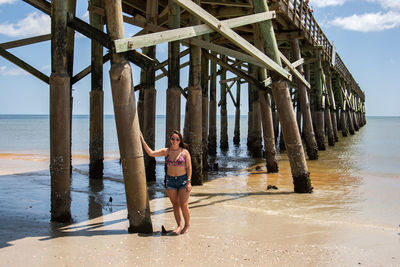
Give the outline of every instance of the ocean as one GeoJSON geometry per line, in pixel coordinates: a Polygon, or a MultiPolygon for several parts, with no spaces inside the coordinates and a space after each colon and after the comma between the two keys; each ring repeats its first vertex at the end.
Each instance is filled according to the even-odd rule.
{"type": "MultiPolygon", "coordinates": [[[[273,200],[266,206],[262,203],[250,203],[257,206],[263,212],[283,214],[297,218],[309,218],[313,219],[328,218],[331,223],[353,223],[362,224],[366,222],[374,227],[396,227],[400,222],[400,174],[400,143],[397,139],[400,135],[400,117],[367,117],[367,124],[354,134],[343,138],[339,132],[339,140],[334,147],[327,146],[327,151],[319,151],[319,161],[307,161],[314,190],[312,194],[275,195],[273,200]]],[[[247,127],[247,116],[241,116],[241,141],[239,147],[233,144],[233,134],[234,116],[228,116],[229,151],[218,150],[216,157],[209,159],[218,162],[220,169],[216,171],[209,172],[208,179],[213,180],[223,177],[247,177],[247,184],[237,184],[239,192],[251,193],[256,182],[259,189],[260,184],[273,184],[279,188],[291,190],[292,186],[290,171],[287,155],[283,152],[277,155],[280,170],[278,174],[268,174],[264,171],[259,172],[255,171],[255,165],[264,166],[263,159],[254,159],[249,156],[246,145],[247,127]]],[[[0,115],[0,157],[3,161],[20,156],[33,161],[44,158],[48,160],[49,150],[49,119],[47,115],[0,115]]],[[[104,172],[105,180],[116,182],[120,188],[122,184],[122,173],[118,158],[119,153],[114,116],[104,116],[104,135],[105,163],[104,172]]],[[[74,115],[73,119],[72,136],[72,152],[75,157],[88,158],[89,128],[89,118],[85,115],[74,115]]],[[[162,186],[164,175],[164,159],[158,157],[156,171],[157,182],[149,184],[151,199],[166,196],[162,186]]],[[[161,148],[165,142],[165,116],[158,115],[156,122],[156,148],[161,148]]],[[[88,164],[73,165],[75,175],[79,174],[82,182],[87,176],[88,164]]],[[[82,184],[73,184],[73,190],[79,191],[82,184]]],[[[243,208],[250,204],[243,200],[243,208]]],[[[125,200],[121,192],[121,203],[125,200]]],[[[48,173],[47,169],[42,172],[48,173]]],[[[219,128],[217,134],[219,139],[219,128]]]]}

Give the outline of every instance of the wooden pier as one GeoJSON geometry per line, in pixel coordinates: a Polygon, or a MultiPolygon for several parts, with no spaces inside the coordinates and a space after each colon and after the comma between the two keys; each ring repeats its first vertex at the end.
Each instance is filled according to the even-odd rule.
{"type": "Polygon", "coordinates": [[[102,179],[103,167],[103,64],[110,60],[112,65],[109,71],[125,187],[131,232],[152,232],[152,228],[146,182],[155,180],[155,159],[144,157],[139,137],[140,130],[154,150],[157,90],[166,90],[155,87],[155,81],[165,78],[169,80],[166,92],[166,137],[175,129],[180,129],[180,114],[185,113],[184,139],[189,143],[193,169],[192,184],[199,185],[203,184],[203,173],[208,170],[207,155],[215,155],[217,145],[228,150],[228,137],[233,138],[236,145],[240,141],[239,130],[240,110],[242,84],[247,83],[249,92],[248,129],[248,147],[252,156],[259,157],[264,153],[268,172],[279,172],[276,156],[277,137],[281,136],[280,148],[286,149],[290,163],[295,193],[312,193],[312,186],[305,153],[311,161],[318,159],[318,150],[323,150],[339,141],[339,130],[343,137],[356,132],[366,123],[365,110],[365,95],[314,18],[312,11],[303,0],[204,0],[147,0],[89,0],[90,23],[84,22],[75,16],[76,0],[23,0],[51,17],[51,34],[12,41],[0,44],[0,55],[49,85],[50,89],[50,160],[51,182],[51,218],[55,221],[71,221],[70,204],[72,96],[71,91],[72,85],[91,73],[92,85],[90,96],[90,179],[102,179]],[[50,77],[10,53],[7,49],[51,40],[52,69],[50,77]],[[73,71],[74,55],[74,38],[76,31],[91,39],[92,64],[79,72],[73,71]],[[233,137],[227,135],[227,101],[232,101],[235,107],[235,133],[233,137]],[[168,42],[168,60],[160,63],[157,59],[157,44],[168,42]],[[134,36],[124,36],[124,23],[143,28],[134,36]],[[189,84],[180,85],[180,69],[189,65],[189,84]],[[130,63],[139,66],[142,71],[140,81],[133,81],[130,63]],[[217,141],[217,108],[221,113],[220,142],[217,141]],[[186,100],[186,111],[180,110],[182,95],[186,100]],[[188,54],[191,59],[185,64],[179,60],[188,54]],[[220,102],[217,101],[217,88],[220,88],[220,102]],[[138,102],[135,98],[135,91],[140,91],[138,102]],[[236,95],[230,91],[236,83],[236,95]],[[233,78],[227,78],[226,72],[233,74],[233,78]],[[110,51],[103,55],[103,47],[110,51]],[[159,69],[163,73],[155,75],[159,69]]]}

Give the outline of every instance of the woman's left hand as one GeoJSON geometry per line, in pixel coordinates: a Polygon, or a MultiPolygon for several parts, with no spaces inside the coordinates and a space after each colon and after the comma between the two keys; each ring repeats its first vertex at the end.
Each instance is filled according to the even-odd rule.
{"type": "Polygon", "coordinates": [[[187,192],[191,192],[192,188],[192,186],[190,182],[187,182],[186,185],[186,190],[187,192]]]}

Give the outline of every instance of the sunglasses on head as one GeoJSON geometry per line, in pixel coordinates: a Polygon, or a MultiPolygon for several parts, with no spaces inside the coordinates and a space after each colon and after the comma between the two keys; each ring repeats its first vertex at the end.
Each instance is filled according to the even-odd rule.
{"type": "Polygon", "coordinates": [[[171,140],[174,141],[180,141],[180,138],[171,137],[171,140]]]}

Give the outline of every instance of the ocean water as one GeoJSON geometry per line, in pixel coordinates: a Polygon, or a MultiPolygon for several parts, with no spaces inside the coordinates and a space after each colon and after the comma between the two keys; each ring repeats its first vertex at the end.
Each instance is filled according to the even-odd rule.
{"type": "MultiPolygon", "coordinates": [[[[339,133],[340,140],[333,149],[328,147],[329,154],[337,154],[338,168],[392,175],[400,175],[400,143],[397,138],[400,134],[400,117],[368,117],[366,125],[353,136],[346,138],[339,133]]],[[[49,155],[49,117],[45,115],[0,115],[0,153],[25,153],[45,155],[49,155]]],[[[252,159],[248,154],[246,145],[247,139],[247,116],[241,115],[240,132],[241,141],[239,146],[233,145],[234,115],[229,115],[228,121],[229,150],[223,152],[218,148],[216,157],[210,160],[217,161],[222,169],[236,171],[262,161],[261,159],[252,159]]],[[[89,117],[85,115],[74,115],[72,126],[72,155],[88,156],[89,150],[89,117]]],[[[104,118],[104,147],[105,157],[119,157],[119,151],[114,116],[107,114],[104,118]]],[[[156,121],[156,149],[165,146],[165,116],[158,115],[156,121]]],[[[219,144],[219,123],[217,129],[217,141],[219,144]]],[[[161,163],[164,159],[158,158],[161,163]]]]}
{"type": "MultiPolygon", "coordinates": [[[[228,116],[229,151],[218,150],[216,156],[209,159],[213,162],[218,162],[220,170],[208,172],[208,179],[218,181],[218,177],[229,177],[231,182],[218,183],[219,189],[235,187],[236,192],[250,197],[234,201],[238,208],[255,209],[259,212],[278,214],[334,224],[342,223],[362,225],[368,227],[386,227],[390,229],[396,229],[400,222],[400,143],[397,139],[400,135],[400,117],[368,117],[366,125],[353,135],[343,138],[339,132],[339,140],[334,147],[327,146],[327,151],[319,151],[319,161],[307,161],[314,190],[313,194],[277,194],[267,198],[260,196],[260,189],[272,184],[283,190],[289,191],[293,188],[287,155],[283,152],[277,155],[280,171],[276,174],[267,174],[264,167],[259,173],[255,169],[255,165],[264,166],[263,159],[256,159],[249,156],[246,145],[247,127],[247,116],[241,116],[241,141],[239,146],[233,146],[233,134],[234,116],[228,116]]],[[[44,115],[0,115],[0,154],[3,161],[11,154],[21,155],[29,154],[31,158],[49,156],[49,117],[44,115]]],[[[108,190],[113,187],[118,192],[118,196],[113,195],[121,208],[125,207],[124,202],[122,170],[118,160],[118,145],[114,117],[105,115],[104,122],[105,161],[104,172],[105,180],[109,182],[108,190]]],[[[72,149],[73,155],[88,157],[89,123],[89,116],[73,116],[72,149]]],[[[164,197],[166,192],[163,188],[164,172],[164,158],[157,158],[156,183],[149,183],[150,198],[164,197]]],[[[72,190],[78,192],[87,187],[88,164],[74,166],[72,190]]],[[[162,148],[165,142],[165,116],[157,116],[156,125],[156,148],[162,148]]],[[[101,196],[102,202],[107,203],[108,196],[104,192],[101,196]]],[[[48,169],[41,172],[48,176],[48,169]]],[[[81,196],[75,193],[73,199],[81,196]]],[[[219,128],[217,134],[219,139],[219,128]]]]}

